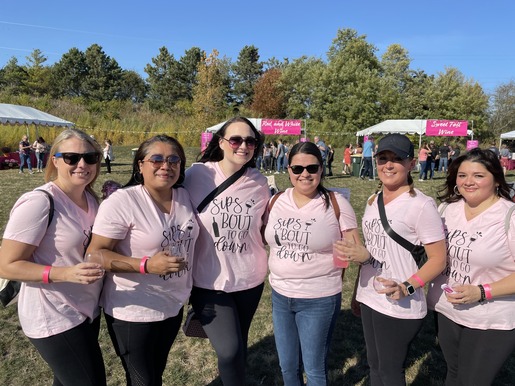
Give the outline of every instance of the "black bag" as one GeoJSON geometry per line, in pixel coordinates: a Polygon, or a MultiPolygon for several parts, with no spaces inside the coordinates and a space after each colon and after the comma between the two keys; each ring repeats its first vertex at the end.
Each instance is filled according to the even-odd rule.
{"type": "Polygon", "coordinates": [[[381,222],[386,233],[395,241],[404,248],[410,252],[417,265],[419,269],[427,262],[428,258],[424,246],[420,245],[415,245],[396,233],[390,226],[387,220],[384,205],[383,197],[381,191],[378,195],[378,206],[381,222]]]}
{"type": "Polygon", "coordinates": [[[193,308],[191,306],[188,310],[185,322],[182,328],[185,335],[189,337],[208,338],[202,326],[200,321],[194,312],[193,308]]]}

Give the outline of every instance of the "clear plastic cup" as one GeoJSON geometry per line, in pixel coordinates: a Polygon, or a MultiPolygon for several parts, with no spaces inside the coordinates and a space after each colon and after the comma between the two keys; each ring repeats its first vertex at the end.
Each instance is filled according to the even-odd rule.
{"type": "Polygon", "coordinates": [[[342,258],[346,258],[346,256],[344,256],[333,244],[333,262],[335,267],[340,268],[347,268],[349,265],[349,261],[340,259],[342,258]]]}

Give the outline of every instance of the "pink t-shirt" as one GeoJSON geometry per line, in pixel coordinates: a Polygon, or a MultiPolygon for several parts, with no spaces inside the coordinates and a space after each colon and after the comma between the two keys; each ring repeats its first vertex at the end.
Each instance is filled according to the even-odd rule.
{"type": "MultiPolygon", "coordinates": [[[[373,278],[380,267],[390,273],[392,278],[399,282],[403,282],[412,276],[418,269],[411,253],[396,242],[385,232],[380,219],[376,198],[371,206],[367,204],[362,221],[362,226],[366,247],[375,260],[372,264],[362,265],[357,294],[357,300],[377,311],[389,316],[405,319],[421,319],[427,314],[427,307],[423,288],[418,288],[414,295],[402,298],[395,304],[387,300],[385,295],[377,293],[373,287],[373,278]]],[[[389,203],[385,207],[386,216],[391,227],[394,231],[415,245],[437,242],[445,238],[442,223],[434,200],[415,188],[416,196],[412,197],[408,192],[402,194],[389,203]]]]}
{"type": "Polygon", "coordinates": [[[107,272],[101,299],[101,304],[106,313],[118,319],[131,322],[147,322],[160,321],[177,315],[189,297],[192,286],[191,268],[193,261],[193,252],[199,229],[187,191],[183,188],[173,189],[173,199],[170,213],[162,213],[142,184],[122,189],[119,189],[101,203],[92,233],[105,237],[119,240],[114,251],[140,260],[143,256],[151,256],[161,251],[168,251],[172,245],[182,244],[187,254],[188,268],[178,273],[166,275],[131,273],[115,273],[107,272]]]}
{"type": "MultiPolygon", "coordinates": [[[[14,205],[3,238],[37,246],[31,258],[37,264],[63,267],[76,265],[82,261],[91,234],[91,230],[99,205],[92,196],[86,193],[88,205],[88,212],[82,211],[58,186],[51,182],[39,188],[50,192],[54,200],[54,217],[47,230],[49,210],[49,198],[42,192],[33,191],[23,194],[14,205]]],[[[102,280],[88,285],[64,282],[46,284],[40,283],[22,283],[18,304],[19,319],[24,333],[31,338],[44,338],[67,331],[80,324],[87,318],[92,319],[99,315],[98,301],[102,287],[102,280]]]]}
{"type": "Polygon", "coordinates": [[[419,150],[418,161],[421,162],[427,161],[428,154],[428,150],[424,148],[422,148],[419,150]]]}
{"type": "Polygon", "coordinates": [[[292,197],[293,188],[288,188],[275,202],[269,216],[265,232],[265,238],[270,247],[269,262],[270,275],[269,280],[272,288],[283,296],[295,298],[315,298],[331,296],[342,291],[341,268],[335,268],[333,261],[333,243],[341,238],[342,231],[358,228],[355,214],[349,202],[340,193],[334,193],[340,208],[340,216],[339,223],[331,205],[326,210],[324,198],[319,195],[302,207],[298,208],[292,197]]]}
{"type": "Polygon", "coordinates": [[[448,205],[442,214],[447,234],[448,265],[442,274],[435,278],[429,289],[428,298],[429,305],[436,304],[435,309],[456,323],[470,328],[481,329],[511,330],[515,328],[515,295],[495,298],[482,304],[478,303],[454,306],[448,302],[440,287],[444,282],[477,285],[495,282],[515,272],[515,215],[511,216],[509,231],[505,233],[505,217],[510,207],[515,204],[507,200],[501,199],[476,217],[467,222],[465,217],[463,200],[448,205]]]}
{"type": "MultiPolygon", "coordinates": [[[[266,178],[254,168],[248,168],[242,177],[210,202],[199,215],[201,229],[195,252],[195,262],[193,271],[194,285],[201,288],[232,292],[253,288],[263,283],[267,270],[267,255],[260,231],[263,221],[263,217],[270,194],[266,178]]],[[[227,179],[216,161],[205,163],[195,163],[186,170],[186,178],[184,184],[190,194],[195,209],[213,189],[227,179]]]]}

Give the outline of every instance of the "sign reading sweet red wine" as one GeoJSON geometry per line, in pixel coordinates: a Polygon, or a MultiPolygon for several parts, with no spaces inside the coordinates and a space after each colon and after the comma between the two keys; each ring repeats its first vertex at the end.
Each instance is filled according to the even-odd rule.
{"type": "Polygon", "coordinates": [[[425,136],[467,136],[468,121],[452,120],[427,120],[426,125],[426,129],[425,136]]]}

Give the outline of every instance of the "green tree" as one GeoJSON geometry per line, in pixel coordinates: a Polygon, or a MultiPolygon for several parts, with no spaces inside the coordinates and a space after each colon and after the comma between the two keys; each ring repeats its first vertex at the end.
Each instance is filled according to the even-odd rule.
{"type": "Polygon", "coordinates": [[[101,46],[94,44],[86,49],[85,54],[86,73],[82,85],[83,96],[88,100],[95,101],[109,101],[115,98],[119,93],[122,74],[122,70],[116,60],[105,54],[101,46]]]}
{"type": "Polygon", "coordinates": [[[337,131],[352,132],[369,126],[377,122],[379,118],[379,86],[380,66],[375,54],[376,48],[367,42],[365,36],[360,36],[352,29],[339,30],[328,52],[328,63],[317,88],[315,94],[313,117],[321,122],[326,121],[330,123],[330,129],[337,131]]]}
{"type": "Polygon", "coordinates": [[[26,87],[27,91],[32,95],[39,96],[43,96],[49,93],[51,82],[51,72],[50,68],[43,65],[47,60],[47,59],[39,49],[34,49],[30,55],[26,57],[28,63],[24,66],[27,74],[26,87]]]}
{"type": "Polygon", "coordinates": [[[185,53],[180,59],[178,65],[178,80],[180,84],[180,99],[183,99],[191,101],[193,98],[193,88],[196,83],[197,73],[198,67],[204,53],[199,47],[193,47],[188,50],[185,53]]]}
{"type": "Polygon", "coordinates": [[[83,89],[82,85],[85,80],[87,72],[87,67],[84,53],[77,48],[74,47],[64,54],[58,62],[53,65],[52,72],[52,82],[53,86],[51,91],[55,98],[64,96],[71,97],[80,97],[83,93],[83,89]]]}
{"type": "Polygon", "coordinates": [[[245,46],[240,52],[237,60],[233,67],[233,79],[234,83],[233,90],[234,99],[238,104],[249,105],[252,103],[253,93],[255,84],[262,73],[263,64],[259,62],[259,54],[258,49],[252,45],[250,46],[245,46]]]}
{"type": "Polygon", "coordinates": [[[500,85],[495,89],[491,99],[490,114],[490,124],[493,134],[498,138],[502,133],[515,130],[515,81],[511,81],[500,85]]]}
{"type": "Polygon", "coordinates": [[[147,85],[141,76],[137,72],[130,70],[123,70],[121,78],[119,91],[116,99],[125,100],[129,100],[135,103],[142,103],[145,101],[147,92],[147,85]]]}
{"type": "Polygon", "coordinates": [[[22,94],[26,92],[26,84],[28,77],[28,75],[26,71],[23,67],[18,65],[18,61],[16,57],[12,57],[5,66],[2,70],[2,91],[8,93],[15,95],[22,94]]]}
{"type": "Polygon", "coordinates": [[[220,66],[220,62],[217,49],[212,52],[206,59],[205,54],[199,65],[197,75],[197,81],[193,89],[193,100],[192,105],[195,116],[195,122],[198,129],[197,134],[202,130],[224,119],[226,114],[226,107],[227,109],[224,81],[224,71],[220,66]]]}
{"type": "Polygon", "coordinates": [[[318,82],[326,66],[321,59],[311,57],[304,56],[294,60],[285,66],[282,72],[281,83],[281,89],[283,90],[286,103],[286,113],[287,117],[298,119],[307,119],[312,117],[314,108],[313,103],[315,91],[317,90],[318,82]]]}
{"type": "Polygon", "coordinates": [[[160,111],[170,111],[179,99],[181,94],[181,90],[178,86],[178,69],[179,65],[172,53],[171,55],[166,47],[160,47],[158,56],[152,59],[153,66],[147,63],[144,71],[148,74],[147,82],[149,86],[149,105],[152,109],[160,111]]]}

